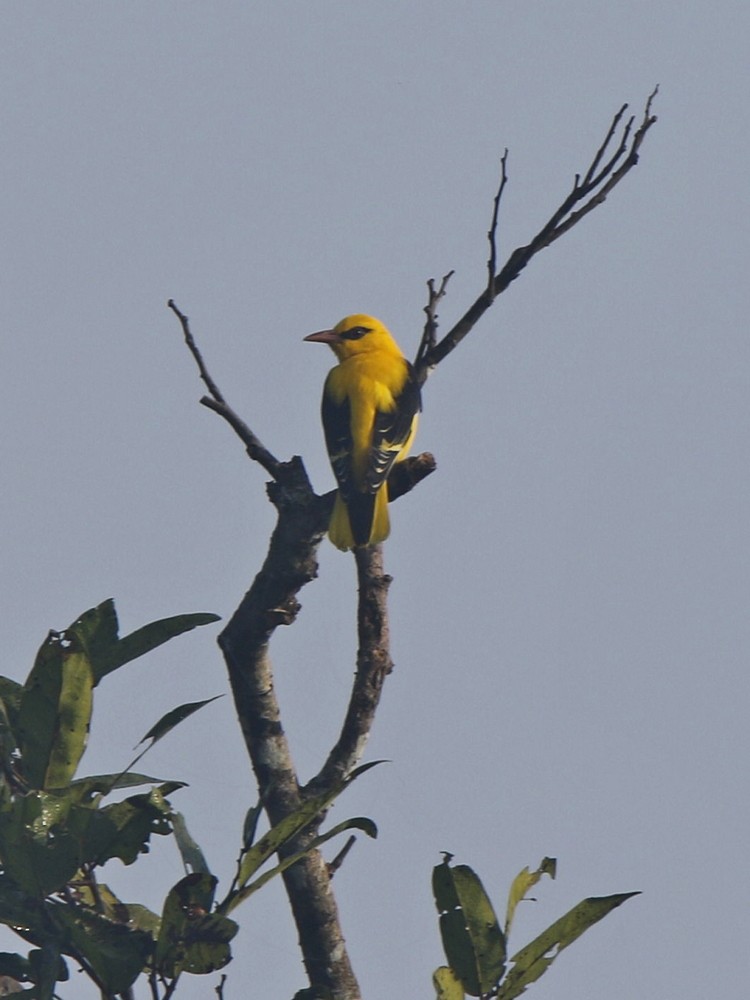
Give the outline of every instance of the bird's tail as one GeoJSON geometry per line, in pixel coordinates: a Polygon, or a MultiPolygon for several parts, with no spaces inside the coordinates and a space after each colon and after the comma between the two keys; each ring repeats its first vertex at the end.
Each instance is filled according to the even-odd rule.
{"type": "Polygon", "coordinates": [[[385,540],[390,532],[387,484],[384,484],[374,495],[369,493],[357,493],[350,498],[348,504],[343,501],[340,494],[336,496],[329,526],[329,538],[336,547],[345,551],[360,546],[376,544],[385,540]]]}

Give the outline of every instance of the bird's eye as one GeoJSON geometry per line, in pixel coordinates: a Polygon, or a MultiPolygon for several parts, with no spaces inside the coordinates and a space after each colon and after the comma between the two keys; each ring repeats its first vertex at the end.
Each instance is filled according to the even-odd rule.
{"type": "Polygon", "coordinates": [[[367,327],[357,326],[341,334],[342,339],[355,340],[359,339],[371,330],[367,327]]]}

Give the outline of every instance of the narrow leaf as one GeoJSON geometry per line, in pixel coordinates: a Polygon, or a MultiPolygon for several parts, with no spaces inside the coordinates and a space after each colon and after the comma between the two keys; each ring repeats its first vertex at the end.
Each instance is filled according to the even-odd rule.
{"type": "Polygon", "coordinates": [[[84,612],[67,630],[67,635],[75,635],[85,649],[92,663],[95,686],[107,674],[175,637],[196,627],[219,620],[218,616],[208,613],[187,614],[175,616],[150,623],[121,639],[118,635],[119,626],[114,602],[111,598],[84,612]]]}
{"type": "Polygon", "coordinates": [[[497,994],[498,1000],[510,1000],[521,995],[530,984],[540,978],[560,952],[575,940],[589,928],[621,904],[639,893],[632,892],[604,897],[593,897],[583,900],[512,957],[513,965],[497,994]]]}
{"type": "Polygon", "coordinates": [[[90,661],[76,640],[68,640],[57,633],[50,633],[39,651],[22,693],[18,717],[18,738],[22,755],[25,778],[33,788],[62,787],[71,781],[85,748],[91,715],[93,679],[90,661]]]}
{"type": "MultiPolygon", "coordinates": [[[[140,786],[146,784],[161,784],[165,779],[158,778],[129,771],[110,774],[90,776],[82,779],[76,779],[71,783],[70,790],[76,802],[88,803],[97,795],[106,795],[113,790],[140,786]]],[[[184,782],[173,783],[180,787],[186,787],[184,782]]]]}
{"type": "Polygon", "coordinates": [[[466,993],[476,996],[490,992],[502,976],[505,966],[506,950],[505,939],[490,901],[479,878],[467,865],[452,866],[446,861],[433,869],[433,891],[440,916],[439,923],[444,950],[450,966],[462,984],[466,993]]]}
{"type": "Polygon", "coordinates": [[[165,714],[145,735],[138,743],[143,743],[148,740],[152,740],[152,746],[183,721],[200,709],[223,695],[219,695],[197,702],[183,704],[165,714]]]}
{"type": "Polygon", "coordinates": [[[96,678],[97,682],[108,673],[158,647],[171,639],[197,627],[219,621],[220,616],[210,613],[194,613],[175,616],[150,623],[120,639],[108,658],[100,664],[96,678]]]}
{"type": "Polygon", "coordinates": [[[536,871],[530,872],[527,865],[514,879],[510,889],[506,913],[505,930],[506,940],[509,935],[510,929],[517,905],[525,898],[528,891],[539,881],[543,874],[548,874],[554,880],[556,873],[556,859],[545,857],[536,871]]]}
{"type": "Polygon", "coordinates": [[[442,966],[437,968],[433,974],[433,982],[436,992],[436,1000],[464,1000],[465,994],[462,984],[450,967],[442,966]]]}
{"type": "Polygon", "coordinates": [[[229,913],[274,877],[282,873],[313,850],[317,849],[332,838],[345,831],[352,829],[358,829],[374,839],[377,835],[377,826],[371,819],[364,817],[356,817],[340,823],[325,833],[313,839],[305,849],[285,858],[278,864],[265,872],[251,883],[243,885],[240,889],[233,892],[217,907],[217,911],[223,913],[229,913]]]}
{"type": "Polygon", "coordinates": [[[269,857],[277,852],[279,848],[306,827],[320,813],[350,784],[358,777],[383,761],[374,761],[358,767],[338,783],[331,789],[305,801],[300,807],[277,824],[262,837],[247,851],[242,860],[238,877],[239,887],[244,886],[269,857]]]}
{"type": "Polygon", "coordinates": [[[171,816],[173,831],[184,865],[190,872],[211,875],[210,869],[199,846],[189,833],[184,817],[180,812],[174,812],[171,816]]]}
{"type": "Polygon", "coordinates": [[[63,655],[62,679],[57,716],[57,731],[53,740],[45,780],[45,788],[62,788],[68,785],[74,776],[87,743],[93,705],[93,678],[90,661],[84,651],[63,655]]]}
{"type": "Polygon", "coordinates": [[[23,685],[7,677],[0,676],[0,698],[4,703],[8,712],[17,712],[20,706],[20,702],[23,691],[23,685]]]}
{"type": "Polygon", "coordinates": [[[262,802],[260,801],[247,810],[243,825],[242,840],[243,850],[246,851],[253,845],[259,820],[262,813],[262,802]]]}

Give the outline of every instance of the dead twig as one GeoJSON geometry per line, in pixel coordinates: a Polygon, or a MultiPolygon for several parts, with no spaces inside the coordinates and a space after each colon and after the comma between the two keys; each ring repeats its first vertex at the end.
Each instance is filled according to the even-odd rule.
{"type": "Polygon", "coordinates": [[[428,304],[423,308],[427,318],[414,364],[417,369],[422,365],[424,359],[436,345],[438,322],[437,305],[446,293],[448,283],[455,271],[451,270],[442,277],[439,287],[435,288],[435,279],[431,278],[427,281],[428,293],[428,304]]]}
{"type": "Polygon", "coordinates": [[[346,857],[356,842],[356,837],[352,834],[338,853],[327,866],[329,876],[332,878],[342,865],[346,857]]]}
{"type": "Polygon", "coordinates": [[[179,319],[186,344],[196,362],[201,378],[207,386],[210,395],[201,398],[201,404],[214,411],[225,419],[244,443],[247,453],[251,459],[257,462],[277,481],[283,473],[284,465],[266,448],[255,434],[235,412],[226,400],[210,374],[190,329],[188,316],[179,309],[173,300],[169,299],[167,305],[179,319]]]}
{"type": "Polygon", "coordinates": [[[499,215],[500,202],[507,182],[507,163],[508,151],[507,146],[501,158],[501,176],[498,189],[493,202],[493,210],[490,228],[487,235],[490,246],[490,252],[488,262],[488,278],[487,293],[490,299],[495,299],[494,284],[497,271],[497,254],[496,239],[499,215]]]}
{"type": "Polygon", "coordinates": [[[634,132],[635,115],[622,124],[628,105],[623,105],[614,116],[603,141],[582,178],[577,173],[571,191],[545,224],[527,245],[515,249],[492,281],[447,334],[419,355],[415,363],[418,381],[423,384],[431,370],[445,358],[471,330],[495,300],[518,276],[539,251],[549,246],[567,232],[591,211],[604,202],[611,191],[638,162],[640,148],[648,132],[658,119],[652,113],[652,105],[658,93],[658,86],[648,97],[640,124],[634,132]],[[603,163],[618,130],[622,125],[622,133],[615,149],[603,163]]]}

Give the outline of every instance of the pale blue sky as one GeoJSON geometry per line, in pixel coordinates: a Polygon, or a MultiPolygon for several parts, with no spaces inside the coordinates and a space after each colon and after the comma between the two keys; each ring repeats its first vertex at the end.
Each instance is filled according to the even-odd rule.
{"type": "MultiPolygon", "coordinates": [[[[538,258],[428,383],[418,446],[436,453],[439,471],[391,511],[392,632],[396,671],[389,680],[368,756],[389,758],[342,798],[334,816],[369,814],[381,828],[378,842],[359,843],[336,878],[347,938],[367,1000],[432,996],[431,971],[442,960],[428,878],[443,849],[476,868],[500,906],[518,869],[555,854],[560,876],[519,912],[513,945],[519,946],[585,895],[644,890],[566,952],[532,994],[557,1000],[744,997],[746,978],[736,959],[747,950],[748,710],[748,388],[748,6],[738,0],[709,3],[491,0],[465,2],[83,3],[4,3],[0,17],[0,241],[3,489],[2,586],[7,673],[23,678],[45,633],[113,595],[125,630],[178,611],[230,613],[260,564],[273,521],[261,474],[219,419],[196,404],[202,391],[166,299],[187,311],[212,372],[230,401],[279,457],[301,453],[319,491],[333,485],[318,419],[319,392],[332,356],[301,338],[356,310],[384,319],[410,355],[418,343],[426,278],[457,270],[440,313],[445,330],[483,286],[489,216],[503,147],[510,148],[500,250],[527,242],[587,165],[615,110],[627,99],[637,117],[656,82],[658,118],[636,169],[595,214],[538,258]]],[[[300,622],[277,636],[273,651],[288,730],[303,778],[315,771],[337,728],[354,662],[352,559],[324,546],[319,580],[303,592],[300,622]]],[[[191,782],[175,800],[224,884],[231,876],[242,818],[254,794],[229,697],[186,723],[143,762],[151,772],[191,782]]],[[[184,637],[101,686],[85,770],[94,774],[123,766],[134,742],[171,706],[228,690],[213,628],[184,637]]],[[[305,982],[280,886],[247,906],[225,997],[290,998],[305,982]]],[[[111,872],[112,888],[156,907],[182,870],[169,844],[135,867],[111,872]]],[[[213,995],[213,977],[183,986],[185,1000],[213,995]]]]}

